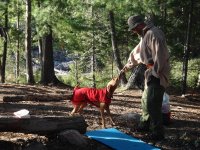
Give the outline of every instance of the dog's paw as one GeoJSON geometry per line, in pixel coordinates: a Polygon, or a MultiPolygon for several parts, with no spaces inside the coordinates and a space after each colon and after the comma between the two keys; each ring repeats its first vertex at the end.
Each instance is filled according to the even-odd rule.
{"type": "Polygon", "coordinates": [[[74,116],[74,114],[70,113],[69,112],[69,116],[74,116]]]}

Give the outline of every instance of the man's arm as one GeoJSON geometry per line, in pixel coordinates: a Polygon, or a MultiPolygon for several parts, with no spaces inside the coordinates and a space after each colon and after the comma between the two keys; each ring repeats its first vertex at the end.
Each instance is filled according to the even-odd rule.
{"type": "Polygon", "coordinates": [[[137,65],[141,62],[140,55],[140,45],[141,41],[132,51],[129,56],[127,63],[123,68],[121,71],[122,72],[126,72],[137,65]]]}

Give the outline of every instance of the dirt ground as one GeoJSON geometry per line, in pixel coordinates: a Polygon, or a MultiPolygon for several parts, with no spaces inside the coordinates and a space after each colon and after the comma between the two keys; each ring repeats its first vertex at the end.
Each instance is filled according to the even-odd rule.
{"type": "MultiPolygon", "coordinates": [[[[188,93],[183,99],[178,91],[171,89],[168,92],[170,96],[171,120],[171,125],[165,126],[166,136],[164,140],[158,142],[149,140],[147,137],[148,133],[133,132],[134,124],[129,121],[124,121],[120,122],[118,118],[123,114],[132,113],[141,113],[141,108],[140,99],[142,94],[140,90],[136,90],[116,91],[110,106],[116,125],[112,127],[107,120],[107,128],[113,127],[129,135],[142,140],[150,144],[152,144],[164,150],[191,150],[200,149],[200,91],[188,91],[188,93]]],[[[28,85],[6,84],[0,84],[0,115],[7,115],[24,108],[29,110],[34,115],[40,114],[41,115],[68,115],[72,109],[72,106],[70,101],[66,99],[61,101],[53,102],[22,101],[18,102],[3,102],[3,96],[9,96],[31,94],[54,94],[64,95],[73,91],[71,89],[63,87],[35,86],[28,85]]],[[[77,147],[69,143],[63,143],[57,140],[34,134],[29,134],[6,132],[0,132],[0,150],[29,150],[33,149],[38,150],[44,149],[53,150],[62,150],[71,149],[76,150],[80,149],[84,150],[108,150],[112,149],[91,139],[87,138],[86,139],[89,143],[87,147],[83,148],[77,147]]],[[[99,113],[97,108],[89,106],[84,111],[83,115],[88,125],[87,131],[93,130],[101,128],[99,124],[99,113]]]]}

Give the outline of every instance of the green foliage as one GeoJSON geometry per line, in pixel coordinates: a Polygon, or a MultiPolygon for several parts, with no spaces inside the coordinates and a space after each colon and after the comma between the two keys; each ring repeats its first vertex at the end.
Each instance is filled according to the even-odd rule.
{"type": "Polygon", "coordinates": [[[27,82],[26,76],[27,75],[23,74],[19,76],[18,79],[17,79],[19,84],[26,84],[27,82]]]}
{"type": "MultiPolygon", "coordinates": [[[[188,63],[188,67],[187,82],[187,86],[191,88],[197,88],[197,86],[198,76],[200,72],[199,67],[200,69],[200,60],[198,59],[191,59],[188,63]]],[[[170,85],[178,88],[181,88],[182,84],[182,67],[183,63],[181,61],[173,60],[172,62],[171,60],[171,64],[170,79],[170,83],[171,81],[170,85]]]]}
{"type": "Polygon", "coordinates": [[[36,83],[39,83],[41,79],[41,70],[39,69],[35,71],[34,72],[34,78],[36,83]]]}
{"type": "MultiPolygon", "coordinates": [[[[139,40],[137,36],[133,36],[126,30],[128,29],[127,22],[128,17],[135,14],[146,14],[150,13],[156,15],[155,24],[163,29],[163,30],[166,35],[167,42],[171,56],[177,61],[173,62],[171,77],[172,85],[181,86],[182,74],[182,63],[183,51],[186,39],[187,24],[188,20],[188,15],[190,8],[190,1],[184,0],[167,0],[163,1],[145,0],[141,1],[135,0],[56,0],[52,1],[48,0],[32,1],[32,43],[35,47],[38,45],[37,41],[45,34],[49,32],[49,26],[51,26],[53,31],[54,45],[55,50],[64,50],[68,52],[68,54],[75,55],[78,53],[80,55],[79,66],[79,74],[82,84],[90,86],[92,76],[90,72],[91,68],[91,59],[92,48],[95,48],[96,68],[96,74],[97,85],[103,87],[108,80],[106,76],[112,74],[110,65],[113,61],[112,44],[110,38],[110,29],[108,13],[111,9],[114,13],[118,47],[119,49],[121,58],[125,64],[128,56],[139,40]]],[[[14,57],[17,47],[16,43],[19,38],[20,45],[20,69],[23,74],[20,75],[19,80],[23,82],[25,79],[24,72],[25,68],[24,51],[24,25],[25,5],[24,1],[18,0],[9,1],[8,9],[9,17],[9,37],[7,57],[8,62],[6,68],[8,74],[14,76],[9,62],[10,56],[14,57]],[[20,25],[19,29],[16,28],[17,16],[17,12],[19,12],[19,17],[20,25]],[[17,6],[17,1],[19,5],[17,6]]],[[[190,51],[191,61],[189,62],[188,81],[189,86],[195,87],[196,73],[194,70],[189,70],[198,62],[193,62],[193,58],[199,59],[200,28],[199,15],[200,6],[198,2],[194,1],[192,32],[190,51]]],[[[75,85],[76,83],[74,72],[66,77],[59,77],[62,81],[71,85],[75,85]]],[[[5,3],[3,0],[0,4],[0,14],[2,17],[0,21],[0,26],[4,26],[4,21],[5,3]]],[[[3,48],[3,38],[0,38],[0,54],[2,54],[3,48]]],[[[35,75],[36,80],[39,82],[40,74],[38,71],[35,75]]],[[[15,67],[15,62],[11,62],[12,67],[15,67]]]]}
{"type": "Polygon", "coordinates": [[[171,63],[170,79],[170,85],[175,87],[179,87],[179,88],[181,87],[182,77],[182,62],[174,61],[172,62],[171,63]]]}
{"type": "Polygon", "coordinates": [[[200,59],[193,59],[189,61],[188,70],[188,76],[187,83],[189,86],[190,87],[195,88],[197,87],[198,77],[199,73],[200,75],[200,59]]]}
{"type": "Polygon", "coordinates": [[[67,85],[75,86],[76,84],[76,82],[73,75],[69,74],[70,75],[56,75],[59,81],[61,81],[61,82],[66,84],[67,85]]]}
{"type": "MultiPolygon", "coordinates": [[[[102,88],[106,86],[108,82],[112,79],[112,75],[113,74],[113,77],[116,77],[118,75],[117,70],[113,70],[115,71],[113,73],[112,72],[111,65],[108,64],[107,67],[106,67],[101,70],[99,70],[95,72],[96,84],[97,88],[102,88]]],[[[76,77],[76,72],[74,64],[72,64],[70,65],[71,71],[70,69],[69,74],[65,75],[60,75],[58,76],[59,80],[66,84],[73,86],[77,85],[77,81],[75,77],[76,77]]],[[[92,79],[92,73],[85,73],[80,71],[78,67],[78,82],[79,82],[81,87],[92,87],[93,82],[92,79]]]]}

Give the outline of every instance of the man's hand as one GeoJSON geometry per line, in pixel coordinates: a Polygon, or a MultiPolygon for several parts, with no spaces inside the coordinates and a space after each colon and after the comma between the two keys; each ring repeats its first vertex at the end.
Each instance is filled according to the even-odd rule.
{"type": "Polygon", "coordinates": [[[122,70],[121,69],[120,74],[123,73],[127,72],[129,70],[125,65],[122,70]]]}

